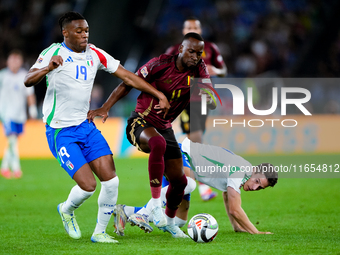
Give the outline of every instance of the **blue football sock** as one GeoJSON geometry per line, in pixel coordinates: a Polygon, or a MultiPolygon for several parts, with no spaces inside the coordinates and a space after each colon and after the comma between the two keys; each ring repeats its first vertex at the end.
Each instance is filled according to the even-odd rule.
{"type": "Polygon", "coordinates": [[[134,213],[136,213],[143,207],[134,207],[134,213]]]}

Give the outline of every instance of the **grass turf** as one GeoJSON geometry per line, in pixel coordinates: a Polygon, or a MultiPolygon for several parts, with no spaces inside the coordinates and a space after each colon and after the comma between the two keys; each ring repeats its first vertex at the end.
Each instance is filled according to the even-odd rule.
{"type": "MultiPolygon", "coordinates": [[[[254,235],[233,232],[224,208],[221,191],[213,201],[205,202],[201,201],[197,190],[192,194],[189,218],[198,213],[208,212],[215,217],[219,224],[219,233],[213,242],[206,244],[198,244],[190,240],[177,240],[157,229],[148,235],[136,227],[126,226],[125,237],[116,237],[120,244],[92,244],[90,238],[96,222],[97,206],[97,199],[100,187],[98,187],[96,193],[76,211],[77,220],[82,232],[82,239],[72,240],[64,231],[60,217],[57,211],[57,205],[65,200],[74,183],[59,166],[56,160],[22,160],[23,178],[18,180],[7,180],[0,177],[0,254],[188,254],[329,254],[340,254],[340,191],[340,178],[299,179],[281,178],[276,187],[256,192],[242,192],[242,206],[250,219],[260,231],[272,231],[274,235],[254,235]]],[[[141,206],[148,200],[150,194],[148,184],[147,159],[115,159],[117,170],[120,181],[118,203],[141,206]]],[[[288,161],[294,164],[306,162],[334,164],[339,162],[339,155],[292,155],[288,156],[245,157],[252,163],[267,161],[277,164],[288,161]]],[[[113,228],[111,219],[107,232],[112,235],[113,228]]]]}

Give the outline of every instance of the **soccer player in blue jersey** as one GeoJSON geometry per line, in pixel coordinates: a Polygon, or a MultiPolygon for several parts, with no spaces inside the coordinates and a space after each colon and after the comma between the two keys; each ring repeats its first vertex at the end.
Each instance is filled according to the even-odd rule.
{"type": "Polygon", "coordinates": [[[46,135],[51,152],[63,168],[76,183],[65,202],[59,204],[57,208],[63,222],[64,227],[69,236],[77,240],[82,236],[75,218],[74,211],[95,192],[97,184],[94,174],[98,177],[101,183],[101,188],[98,200],[98,213],[96,226],[91,238],[92,242],[107,243],[115,243],[119,242],[106,233],[106,228],[117,201],[119,180],[116,174],[112,153],[106,141],[92,121],[86,120],[89,107],[90,96],[97,70],[103,70],[123,80],[125,84],[150,94],[156,98],[158,111],[166,115],[170,106],[168,100],[164,95],[142,79],[122,67],[120,62],[101,49],[88,43],[89,33],[89,25],[81,14],[74,12],[67,12],[58,20],[64,39],[63,43],[54,43],[40,54],[36,62],[31,68],[25,78],[25,86],[30,87],[36,85],[46,76],[47,88],[43,106],[43,119],[46,124],[46,135]]]}
{"type": "MultiPolygon", "coordinates": [[[[253,166],[246,160],[230,151],[220,147],[191,142],[187,137],[181,145],[184,170],[187,176],[188,184],[185,190],[185,196],[182,202],[186,207],[181,206],[177,212],[176,223],[179,227],[185,226],[187,220],[190,198],[190,194],[195,188],[195,179],[209,186],[217,189],[223,192],[223,198],[226,211],[235,232],[247,232],[253,234],[270,234],[270,232],[261,232],[252,224],[241,206],[241,187],[245,191],[257,191],[271,186],[272,188],[277,183],[278,175],[273,166],[268,163],[263,163],[257,166],[253,166]]],[[[141,208],[122,205],[116,205],[120,208],[119,212],[125,214],[123,217],[131,217],[131,215],[140,214],[152,221],[151,207],[150,202],[147,205],[141,208]]],[[[165,195],[169,186],[165,186],[162,190],[161,195],[163,205],[167,203],[165,195]]]]}

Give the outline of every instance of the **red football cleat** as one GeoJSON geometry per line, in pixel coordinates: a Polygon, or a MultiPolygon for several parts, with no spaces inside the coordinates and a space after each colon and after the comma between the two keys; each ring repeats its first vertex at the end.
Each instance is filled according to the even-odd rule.
{"type": "Polygon", "coordinates": [[[18,171],[13,172],[13,177],[16,179],[18,179],[22,177],[22,171],[20,170],[18,171]]]}
{"type": "Polygon", "coordinates": [[[1,169],[0,173],[4,178],[9,179],[11,178],[11,171],[8,169],[1,169]]]}

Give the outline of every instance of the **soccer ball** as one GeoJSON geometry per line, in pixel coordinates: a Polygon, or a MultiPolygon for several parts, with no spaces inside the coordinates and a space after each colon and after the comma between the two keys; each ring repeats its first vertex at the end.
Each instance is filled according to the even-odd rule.
{"type": "Polygon", "coordinates": [[[216,236],[218,232],[218,224],[215,218],[209,214],[203,213],[193,216],[189,222],[187,229],[189,235],[195,242],[202,243],[211,242],[216,236]]]}

